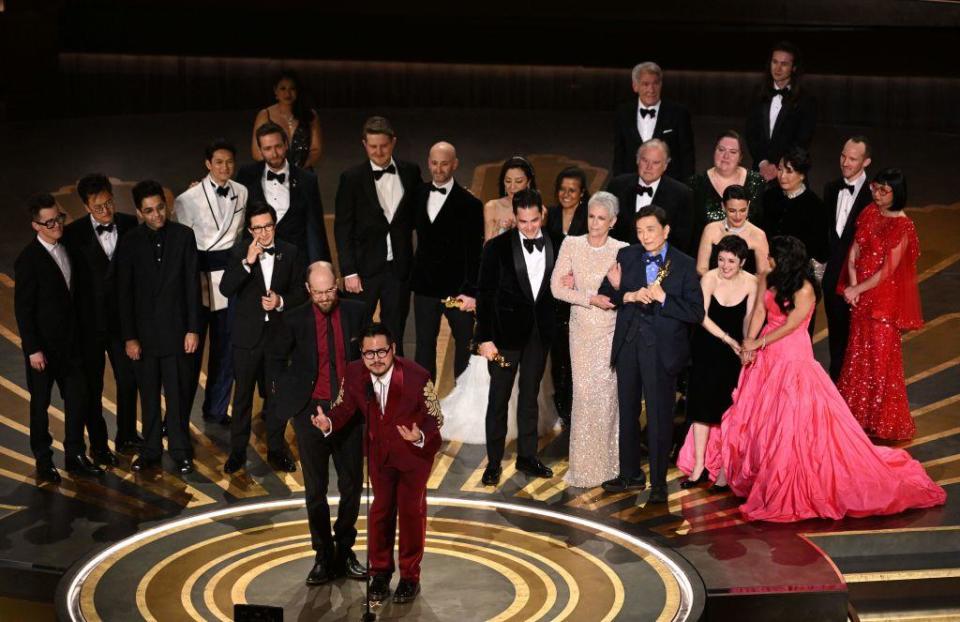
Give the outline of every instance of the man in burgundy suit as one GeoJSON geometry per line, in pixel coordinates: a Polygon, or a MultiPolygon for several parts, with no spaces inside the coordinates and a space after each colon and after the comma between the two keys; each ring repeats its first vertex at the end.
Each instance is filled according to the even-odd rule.
{"type": "Polygon", "coordinates": [[[374,494],[368,517],[370,571],[373,576],[369,592],[370,601],[384,601],[390,594],[390,582],[394,568],[393,551],[395,528],[399,514],[399,563],[401,578],[394,595],[394,603],[405,603],[414,600],[419,592],[420,564],[424,553],[426,526],[426,486],[441,439],[439,432],[443,419],[436,393],[428,372],[412,361],[396,356],[393,336],[384,324],[374,323],[361,333],[362,360],[349,363],[340,391],[327,416],[319,405],[312,423],[326,435],[340,429],[359,412],[366,418],[368,467],[374,494]]]}

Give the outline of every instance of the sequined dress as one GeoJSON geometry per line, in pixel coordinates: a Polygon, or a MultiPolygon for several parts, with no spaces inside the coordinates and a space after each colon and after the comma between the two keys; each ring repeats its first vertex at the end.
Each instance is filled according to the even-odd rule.
{"type": "MultiPolygon", "coordinates": [[[[901,331],[919,328],[923,324],[915,273],[915,267],[919,252],[919,243],[913,223],[908,217],[884,217],[876,205],[868,205],[857,219],[856,240],[860,251],[855,266],[858,282],[862,282],[881,270],[881,280],[877,286],[861,294],[859,301],[851,310],[850,336],[838,387],[853,414],[867,433],[878,438],[893,440],[905,440],[913,437],[915,429],[908,402],[903,371],[901,331]]],[[[845,278],[840,281],[839,294],[848,284],[845,278]]]]}
{"type": "MultiPolygon", "coordinates": [[[[711,222],[719,221],[726,217],[721,196],[713,185],[707,171],[693,175],[686,184],[693,190],[695,219],[694,244],[698,243],[704,227],[711,222]]],[[[749,217],[752,222],[757,223],[761,222],[762,214],[762,198],[766,183],[757,171],[748,170],[744,186],[750,199],[749,217]]]]}
{"type": "Polygon", "coordinates": [[[569,485],[579,487],[592,487],[616,476],[619,471],[618,437],[619,421],[616,375],[609,363],[616,320],[616,310],[604,310],[590,304],[590,299],[597,291],[609,269],[615,264],[618,251],[628,244],[609,237],[601,247],[591,247],[586,236],[568,236],[561,246],[551,280],[551,289],[555,298],[571,303],[569,332],[573,390],[569,451],[569,466],[564,478],[569,485]],[[572,272],[574,276],[574,288],[564,288],[561,283],[562,277],[572,272]]]}

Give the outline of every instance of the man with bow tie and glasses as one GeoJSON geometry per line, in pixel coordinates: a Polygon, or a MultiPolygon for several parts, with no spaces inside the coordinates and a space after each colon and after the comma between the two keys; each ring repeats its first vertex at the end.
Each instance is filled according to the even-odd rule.
{"type": "Polygon", "coordinates": [[[227,298],[220,294],[219,287],[231,250],[242,231],[244,210],[247,202],[247,189],[241,184],[231,179],[235,169],[235,147],[221,138],[206,146],[204,162],[209,175],[176,198],[174,206],[174,218],[194,231],[198,250],[198,267],[202,298],[202,326],[188,398],[191,405],[197,389],[202,364],[205,339],[209,328],[210,346],[205,393],[202,409],[203,419],[229,425],[230,419],[227,413],[233,381],[233,369],[230,348],[230,324],[227,298]]]}

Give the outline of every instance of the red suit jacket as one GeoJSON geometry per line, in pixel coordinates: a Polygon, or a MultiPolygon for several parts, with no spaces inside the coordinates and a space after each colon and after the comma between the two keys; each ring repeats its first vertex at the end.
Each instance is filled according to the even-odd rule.
{"type": "Polygon", "coordinates": [[[339,429],[358,413],[367,418],[367,443],[371,465],[391,467],[401,471],[430,470],[436,453],[441,445],[440,427],[443,419],[436,393],[428,372],[412,361],[396,356],[388,393],[386,413],[381,413],[372,384],[370,372],[359,359],[349,364],[338,396],[327,415],[332,420],[334,432],[339,429]],[[414,422],[424,434],[424,443],[422,448],[402,438],[396,426],[401,425],[411,428],[414,422]]]}

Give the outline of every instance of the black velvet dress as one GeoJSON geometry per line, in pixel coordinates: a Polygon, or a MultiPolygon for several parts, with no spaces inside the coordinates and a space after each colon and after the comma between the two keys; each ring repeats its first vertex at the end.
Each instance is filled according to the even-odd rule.
{"type": "MultiPolygon", "coordinates": [[[[722,416],[732,403],[732,393],[737,385],[741,368],[741,361],[731,348],[709,332],[701,325],[695,331],[692,347],[692,366],[687,395],[687,413],[691,421],[709,424],[719,424],[722,416]]],[[[747,308],[747,295],[739,303],[730,307],[723,306],[712,296],[707,316],[738,343],[743,341],[743,324],[747,308]]]]}

